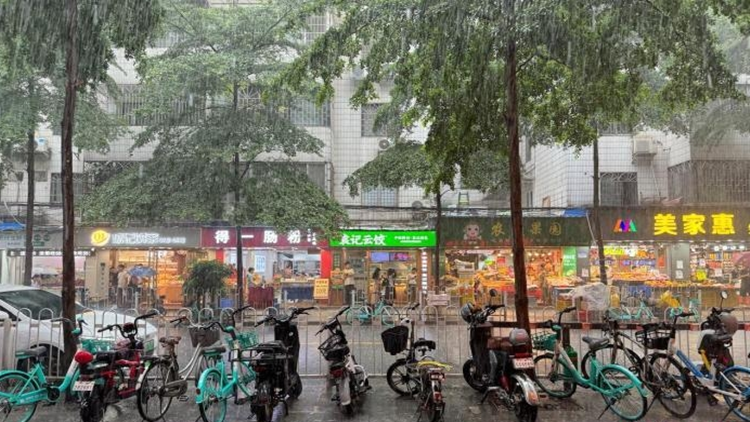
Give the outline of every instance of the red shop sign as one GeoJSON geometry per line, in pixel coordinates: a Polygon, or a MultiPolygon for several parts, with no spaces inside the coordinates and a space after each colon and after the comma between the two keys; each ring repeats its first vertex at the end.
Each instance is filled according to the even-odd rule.
{"type": "MultiPolygon", "coordinates": [[[[293,230],[286,233],[282,233],[270,228],[242,228],[242,243],[243,247],[251,248],[270,247],[314,247],[327,246],[327,242],[318,239],[318,234],[311,230],[293,230]]],[[[236,244],[236,229],[233,227],[215,227],[213,228],[202,228],[201,235],[201,246],[209,248],[234,248],[236,244]]]]}

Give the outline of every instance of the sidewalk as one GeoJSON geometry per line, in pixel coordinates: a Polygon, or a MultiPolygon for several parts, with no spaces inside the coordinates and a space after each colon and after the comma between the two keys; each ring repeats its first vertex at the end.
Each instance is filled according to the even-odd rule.
{"type": "MultiPolygon", "coordinates": [[[[373,389],[368,394],[357,414],[350,418],[344,416],[330,400],[331,392],[325,390],[325,380],[318,378],[303,378],[304,390],[300,399],[291,404],[289,415],[284,420],[288,422],[349,422],[416,422],[419,418],[415,412],[417,405],[413,399],[397,397],[388,387],[384,378],[377,377],[372,380],[373,389]]],[[[481,395],[468,388],[461,377],[449,377],[445,385],[445,394],[447,405],[445,422],[515,421],[515,417],[505,409],[498,410],[489,404],[479,405],[481,395]]],[[[595,421],[605,407],[600,396],[580,388],[572,398],[564,401],[546,400],[539,412],[537,421],[574,422],[595,421]]],[[[53,407],[39,407],[34,420],[74,422],[79,420],[78,409],[73,405],[60,405],[53,407]]],[[[187,401],[174,400],[164,422],[200,421],[199,412],[191,395],[187,401]]],[[[132,399],[108,410],[104,422],[122,422],[140,420],[135,404],[136,400],[132,399]]],[[[699,397],[697,411],[688,421],[719,422],[728,408],[722,404],[712,408],[708,406],[705,397],[699,397]]],[[[655,422],[678,421],[666,413],[659,403],[655,403],[643,421],[655,422]]],[[[226,422],[247,422],[250,407],[230,405],[226,422]]],[[[618,420],[611,412],[607,412],[599,421],[612,422],[618,420]]],[[[733,414],[726,421],[740,421],[733,414]]]]}

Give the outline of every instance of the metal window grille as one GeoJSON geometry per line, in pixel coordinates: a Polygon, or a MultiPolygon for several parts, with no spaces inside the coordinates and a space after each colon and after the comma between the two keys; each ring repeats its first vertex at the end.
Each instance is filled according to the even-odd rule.
{"type": "MultiPolygon", "coordinates": [[[[52,173],[50,179],[51,183],[50,190],[50,203],[62,203],[63,198],[62,189],[62,181],[60,173],[52,173]]],[[[81,173],[74,173],[73,178],[73,188],[74,196],[78,197],[85,193],[85,186],[86,176],[81,173]]]]}
{"type": "Polygon", "coordinates": [[[361,136],[366,137],[372,137],[387,136],[388,131],[384,124],[381,127],[375,128],[375,122],[380,104],[367,104],[361,107],[361,136]]]}
{"type": "Polygon", "coordinates": [[[362,205],[367,206],[373,206],[394,207],[398,205],[397,199],[398,195],[398,190],[396,189],[377,188],[362,192],[362,205]]]}
{"type": "Polygon", "coordinates": [[[750,203],[750,161],[736,160],[718,160],[714,161],[696,160],[679,164],[668,169],[669,193],[670,198],[674,199],[681,198],[684,203],[692,204],[697,203],[713,203],[717,204],[734,203],[750,203]]]}
{"type": "Polygon", "coordinates": [[[292,106],[288,108],[288,118],[294,125],[301,126],[314,127],[318,126],[323,127],[330,127],[330,104],[327,102],[318,108],[313,101],[302,99],[296,99],[292,106]]]}
{"type": "Polygon", "coordinates": [[[48,180],[48,175],[47,171],[35,171],[34,174],[34,181],[37,182],[47,182],[48,180]]]}
{"type": "Polygon", "coordinates": [[[327,19],[325,15],[315,15],[313,16],[309,16],[306,20],[306,28],[302,35],[302,42],[306,45],[312,44],[316,38],[325,33],[328,27],[327,19]]]}
{"type": "Polygon", "coordinates": [[[611,135],[609,136],[616,135],[626,135],[631,133],[631,129],[626,123],[612,123],[605,125],[601,126],[600,131],[600,135],[604,136],[611,135]]]}
{"type": "Polygon", "coordinates": [[[204,103],[203,99],[192,94],[186,94],[184,98],[179,99],[172,101],[171,109],[167,114],[153,115],[147,115],[138,111],[144,107],[146,102],[141,85],[135,84],[122,84],[118,86],[120,90],[120,94],[110,100],[114,103],[114,107],[109,107],[110,111],[123,120],[125,125],[130,126],[145,126],[162,122],[168,119],[180,119],[181,123],[188,125],[196,124],[204,111],[204,103]]]}
{"type": "Polygon", "coordinates": [[[634,205],[638,205],[639,201],[637,179],[637,173],[633,172],[626,172],[622,173],[602,173],[600,178],[601,200],[601,204],[609,206],[634,205]]]}

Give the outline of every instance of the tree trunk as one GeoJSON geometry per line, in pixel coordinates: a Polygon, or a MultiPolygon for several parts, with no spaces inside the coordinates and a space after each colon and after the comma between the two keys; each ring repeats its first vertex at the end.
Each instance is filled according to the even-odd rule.
{"type": "Polygon", "coordinates": [[[33,253],[34,249],[33,244],[34,218],[35,188],[35,152],[36,142],[34,137],[36,117],[34,114],[36,107],[33,103],[35,100],[35,81],[30,77],[28,81],[29,87],[29,94],[30,110],[33,117],[27,135],[27,195],[26,208],[25,231],[25,245],[24,274],[23,285],[31,285],[31,280],[33,268],[33,253]]]}
{"type": "Polygon", "coordinates": [[[517,47],[514,32],[515,27],[514,12],[514,0],[505,0],[509,23],[508,28],[509,36],[506,47],[505,68],[505,79],[507,91],[505,118],[509,144],[509,170],[513,260],[515,281],[515,300],[516,316],[518,325],[530,332],[530,324],[528,307],[527,284],[525,266],[525,254],[523,237],[521,177],[520,162],[518,94],[517,75],[517,47]]]}
{"type": "Polygon", "coordinates": [[[441,285],[440,273],[441,253],[440,245],[441,239],[441,229],[442,207],[442,193],[438,190],[436,197],[436,204],[437,216],[435,226],[436,241],[433,266],[435,285],[434,283],[436,293],[440,291],[441,285]]]}
{"type": "Polygon", "coordinates": [[[606,265],[600,217],[600,184],[599,161],[599,142],[598,138],[593,143],[593,198],[592,221],[595,239],[597,246],[599,260],[600,280],[602,284],[608,284],[606,269],[606,265]]]}
{"type": "MultiPolygon", "coordinates": [[[[238,309],[244,306],[244,279],[243,256],[241,226],[237,224],[235,228],[236,234],[236,243],[237,279],[237,284],[238,300],[237,307],[238,309]]],[[[235,178],[234,203],[235,223],[238,223],[238,212],[240,208],[242,179],[242,173],[240,169],[240,163],[239,144],[234,155],[234,168],[235,178]]],[[[233,117],[236,113],[238,108],[238,94],[239,87],[236,81],[233,86],[233,117]]]]}
{"type": "MultiPolygon", "coordinates": [[[[62,307],[63,317],[75,322],[75,301],[76,295],[74,249],[74,233],[75,225],[73,185],[72,144],[77,88],[78,62],[77,39],[77,0],[67,0],[67,17],[68,43],[66,55],[66,82],[64,107],[61,126],[61,145],[63,213],[62,307]]],[[[70,330],[64,330],[64,354],[61,367],[66,368],[71,361],[76,349],[75,340],[70,330]]]]}

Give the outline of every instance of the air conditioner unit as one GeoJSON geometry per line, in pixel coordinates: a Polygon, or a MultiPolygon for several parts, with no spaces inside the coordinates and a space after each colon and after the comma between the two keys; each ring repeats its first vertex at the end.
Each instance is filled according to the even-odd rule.
{"type": "Polygon", "coordinates": [[[392,142],[388,139],[381,139],[378,143],[379,148],[381,151],[386,150],[392,146],[392,142]]]}
{"type": "Polygon", "coordinates": [[[656,153],[656,141],[651,137],[647,135],[643,134],[638,134],[633,137],[633,157],[653,157],[656,153]]]}

